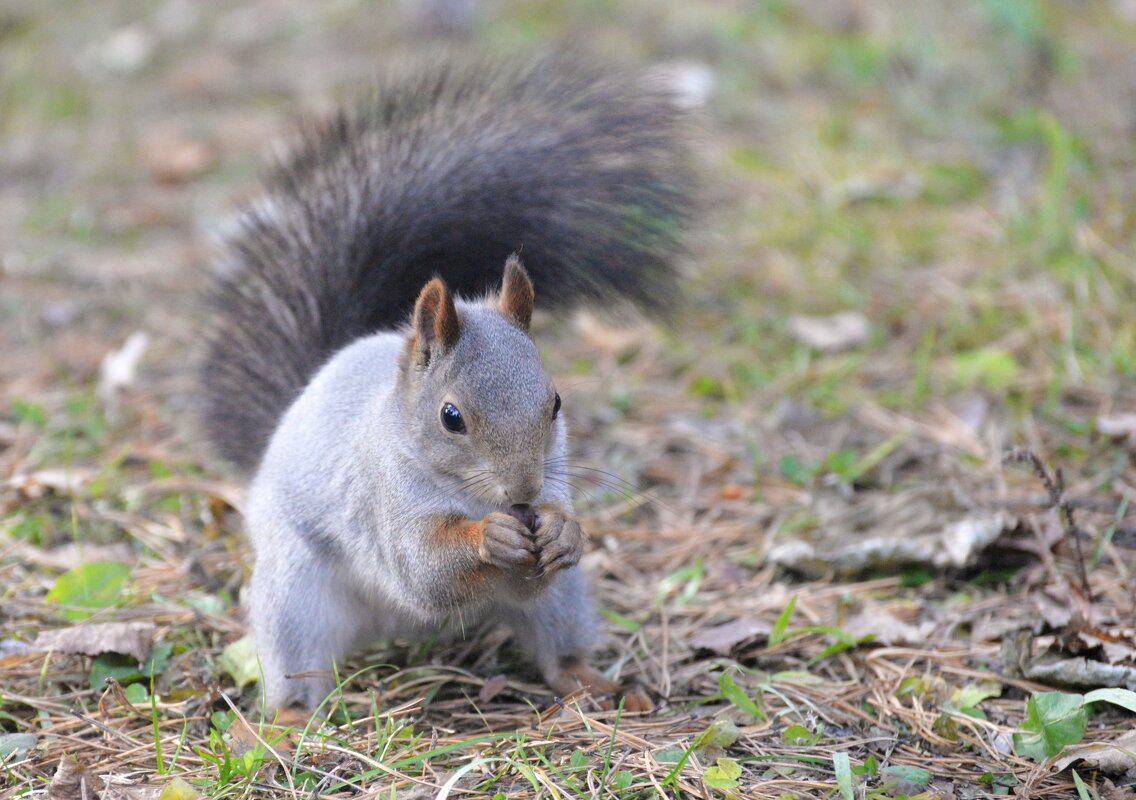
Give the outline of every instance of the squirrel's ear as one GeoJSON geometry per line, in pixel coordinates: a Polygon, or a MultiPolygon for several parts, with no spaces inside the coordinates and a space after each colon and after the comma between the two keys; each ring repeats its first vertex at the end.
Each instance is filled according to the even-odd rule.
{"type": "Polygon", "coordinates": [[[414,361],[424,367],[435,352],[443,352],[454,346],[460,337],[461,326],[451,293],[442,280],[438,278],[434,278],[426,284],[418,296],[413,312],[414,350],[414,361]]]}
{"type": "Polygon", "coordinates": [[[534,307],[534,288],[531,280],[516,254],[512,254],[506,259],[502,290],[498,303],[499,312],[512,321],[524,331],[528,331],[534,307]]]}

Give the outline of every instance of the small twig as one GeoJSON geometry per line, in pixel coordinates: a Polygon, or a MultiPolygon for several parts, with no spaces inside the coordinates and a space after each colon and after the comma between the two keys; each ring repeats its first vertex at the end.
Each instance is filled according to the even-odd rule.
{"type": "Polygon", "coordinates": [[[1023,448],[1013,448],[1004,456],[1003,463],[1027,463],[1041,480],[1049,497],[1050,507],[1057,510],[1065,537],[1073,541],[1076,554],[1076,560],[1082,595],[1086,601],[1091,600],[1091,592],[1080,538],[1081,532],[1074,520],[1074,511],[1070,498],[1066,496],[1064,478],[1059,466],[1051,471],[1047,464],[1034,452],[1023,448]]]}

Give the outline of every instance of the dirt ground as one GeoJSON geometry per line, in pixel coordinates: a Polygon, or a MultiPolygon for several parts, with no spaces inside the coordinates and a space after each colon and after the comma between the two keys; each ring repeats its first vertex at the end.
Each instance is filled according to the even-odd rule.
{"type": "Polygon", "coordinates": [[[13,797],[660,797],[1136,797],[1136,576],[1136,468],[1136,260],[1136,5],[1128,0],[1042,0],[743,2],[434,3],[177,0],[0,2],[0,798],[13,797]],[[537,320],[537,339],[564,398],[581,475],[577,503],[593,544],[584,560],[607,624],[598,665],[645,688],[658,708],[645,716],[603,710],[589,697],[553,698],[495,629],[454,645],[384,644],[350,663],[329,721],[296,730],[257,726],[255,675],[249,675],[239,597],[251,562],[239,515],[244,489],[206,450],[194,426],[193,369],[213,242],[257,189],[257,171],[303,118],[351,101],[384,66],[438,47],[510,51],[553,45],[667,68],[705,94],[695,146],[705,186],[679,313],[669,325],[579,317],[537,320]]]}

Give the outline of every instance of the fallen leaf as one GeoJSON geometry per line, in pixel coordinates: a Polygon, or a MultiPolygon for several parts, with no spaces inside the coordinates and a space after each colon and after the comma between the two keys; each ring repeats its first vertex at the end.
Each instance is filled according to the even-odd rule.
{"type": "Polygon", "coordinates": [[[813,317],[801,315],[792,315],[789,319],[790,333],[801,342],[820,351],[831,352],[849,349],[866,341],[870,333],[870,323],[863,313],[856,311],[845,311],[822,317],[813,317]]]}
{"type": "Polygon", "coordinates": [[[119,653],[132,656],[139,662],[145,661],[151,650],[156,627],[152,622],[115,622],[75,626],[41,632],[33,644],[34,649],[44,651],[48,650],[94,656],[104,653],[119,653]]]}
{"type": "Polygon", "coordinates": [[[1136,647],[1128,643],[1112,642],[1105,641],[1101,643],[1103,653],[1106,661],[1111,664],[1116,664],[1122,662],[1126,662],[1132,664],[1136,664],[1136,647]]]}
{"type": "Polygon", "coordinates": [[[173,778],[162,790],[157,800],[197,800],[203,796],[196,788],[181,778],[173,778]]]}
{"type": "Polygon", "coordinates": [[[92,481],[95,476],[94,470],[75,468],[50,468],[28,473],[18,473],[7,480],[4,485],[24,499],[33,500],[42,498],[50,492],[65,495],[75,494],[92,481]]]}
{"type": "Polygon", "coordinates": [[[142,23],[135,22],[117,30],[104,40],[86,52],[81,61],[94,64],[109,72],[120,74],[127,74],[135,72],[147,64],[153,55],[158,45],[157,37],[142,23]]]}
{"type": "Polygon", "coordinates": [[[642,332],[633,325],[616,325],[592,313],[580,310],[573,319],[574,327],[584,340],[590,350],[619,353],[626,352],[640,345],[643,339],[642,332]]]}
{"type": "Polygon", "coordinates": [[[736,724],[727,717],[720,717],[712,722],[707,729],[697,736],[694,743],[695,750],[704,762],[712,761],[726,755],[726,750],[736,742],[740,736],[740,732],[736,724]]]}
{"type": "Polygon", "coordinates": [[[1121,687],[1136,690],[1136,668],[1120,665],[1111,665],[1082,657],[1062,658],[1056,653],[1051,652],[1043,654],[1033,661],[1027,664],[1023,670],[1024,677],[1046,684],[1085,688],[1108,687],[1121,687]]]}
{"type": "Polygon", "coordinates": [[[11,733],[7,734],[0,734],[0,764],[20,761],[24,759],[28,751],[37,746],[38,740],[35,735],[24,733],[11,733]]]}
{"type": "Polygon", "coordinates": [[[651,754],[652,759],[657,763],[670,764],[680,763],[686,756],[686,752],[683,747],[676,745],[672,745],[653,751],[651,754]]]}
{"type": "Polygon", "coordinates": [[[96,393],[107,409],[112,412],[116,409],[120,393],[130,388],[136,381],[137,367],[149,343],[149,335],[143,331],[135,331],[126,340],[121,347],[110,352],[104,357],[100,365],[99,376],[96,393]]]}
{"type": "Polygon", "coordinates": [[[703,780],[706,785],[713,788],[727,791],[738,786],[739,779],[742,773],[741,766],[733,759],[723,757],[717,759],[716,766],[708,767],[703,775],[703,780]]]}
{"type": "Polygon", "coordinates": [[[874,642],[887,645],[926,645],[928,637],[935,627],[934,622],[926,621],[915,625],[905,622],[884,609],[876,608],[868,608],[849,618],[841,627],[844,632],[858,641],[872,634],[874,642]]]}
{"type": "Polygon", "coordinates": [[[1003,689],[1001,684],[989,680],[976,683],[968,684],[954,691],[951,696],[950,701],[951,708],[959,709],[975,708],[982,702],[987,699],[1001,696],[1003,689]]]}
{"type": "MultiPolygon", "coordinates": [[[[108,785],[102,794],[101,800],[159,800],[165,787],[160,785],[145,783],[133,783],[127,784],[112,782],[113,778],[108,781],[108,785]]],[[[190,797],[201,798],[199,794],[190,797]]]]}
{"type": "Polygon", "coordinates": [[[962,567],[968,565],[1006,529],[1009,516],[1001,511],[977,515],[957,502],[946,487],[930,486],[893,494],[883,491],[864,490],[850,498],[833,491],[817,491],[802,512],[807,512],[812,523],[809,527],[773,541],[764,554],[767,561],[813,577],[833,571],[842,575],[853,575],[869,570],[895,569],[914,564],[938,567],[962,567]]]}
{"type": "Polygon", "coordinates": [[[705,649],[713,651],[721,655],[728,655],[736,644],[759,635],[767,635],[771,632],[773,627],[772,623],[757,617],[745,617],[728,623],[712,628],[693,637],[689,640],[690,645],[696,649],[705,649]]]}
{"type": "Polygon", "coordinates": [[[279,727],[286,727],[302,729],[309,727],[313,716],[312,712],[293,708],[278,710],[273,720],[273,724],[279,727]]]}
{"type": "Polygon", "coordinates": [[[1068,750],[1054,765],[1057,770],[1068,769],[1074,762],[1082,761],[1090,767],[1108,775],[1121,776],[1124,781],[1136,780],[1136,730],[1125,733],[1111,741],[1100,741],[1075,747],[1068,750]]]}
{"type": "Polygon", "coordinates": [[[499,674],[490,678],[484,683],[479,692],[478,697],[481,702],[486,703],[493,699],[504,689],[507,684],[507,676],[503,674],[499,674]]]}
{"type": "Polygon", "coordinates": [[[1136,666],[1136,639],[1131,628],[1103,627],[1082,623],[1075,632],[1076,640],[1083,646],[1078,649],[1068,648],[1072,654],[1100,647],[1106,661],[1110,664],[1124,663],[1136,666]]]}
{"type": "Polygon", "coordinates": [[[71,620],[85,619],[93,614],[93,610],[110,607],[122,600],[122,589],[131,572],[131,565],[110,561],[100,561],[81,564],[60,576],[46,596],[47,602],[72,607],[59,612],[60,617],[71,620]]]}
{"type": "Polygon", "coordinates": [[[724,500],[738,500],[749,496],[750,490],[746,487],[736,484],[727,484],[719,489],[719,497],[724,500]]]}
{"type": "Polygon", "coordinates": [[[73,756],[65,755],[61,759],[48,788],[48,800],[98,800],[99,794],[104,789],[104,782],[82,762],[73,756]]]}
{"type": "Polygon", "coordinates": [[[154,133],[144,146],[141,157],[155,181],[165,184],[174,184],[183,183],[199,176],[209,170],[216,160],[215,149],[205,142],[191,138],[177,132],[170,131],[154,133]]]}
{"type": "Polygon", "coordinates": [[[15,663],[22,659],[27,654],[33,650],[30,644],[21,640],[13,639],[4,639],[0,641],[0,667],[15,663]]]}
{"type": "Polygon", "coordinates": [[[1100,785],[1100,798],[1103,800],[1136,800],[1136,786],[1118,786],[1107,778],[1103,778],[1100,785]]]}
{"type": "Polygon", "coordinates": [[[1131,437],[1136,438],[1136,413],[1126,413],[1105,417],[1098,417],[1097,422],[1097,429],[1103,436],[1120,437],[1131,437]]]}
{"type": "Polygon", "coordinates": [[[1063,628],[1069,624],[1072,618],[1073,610],[1068,601],[1062,601],[1054,597],[1046,590],[1034,594],[1033,601],[1041,618],[1052,628],[1057,629],[1063,628]]]}
{"type": "Polygon", "coordinates": [[[278,758],[295,750],[296,744],[295,738],[299,736],[301,731],[290,726],[284,727],[264,722],[254,728],[243,718],[236,718],[225,732],[225,737],[237,757],[265,746],[278,758]]]}
{"type": "Polygon", "coordinates": [[[251,636],[247,635],[226,646],[216,662],[225,672],[231,676],[239,689],[243,689],[246,685],[258,679],[261,671],[254,641],[251,636]]]}
{"type": "Polygon", "coordinates": [[[917,796],[930,785],[932,778],[932,773],[925,769],[910,765],[891,765],[881,768],[880,773],[880,779],[888,786],[887,797],[917,796]]]}

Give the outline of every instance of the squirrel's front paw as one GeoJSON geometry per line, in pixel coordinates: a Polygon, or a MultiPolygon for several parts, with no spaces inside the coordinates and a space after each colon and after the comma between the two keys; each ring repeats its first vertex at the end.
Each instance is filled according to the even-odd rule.
{"type": "Polygon", "coordinates": [[[538,549],[536,578],[577,565],[582,555],[588,538],[576,520],[558,511],[542,509],[540,515],[540,526],[536,532],[535,541],[538,549]]]}
{"type": "Polygon", "coordinates": [[[533,539],[532,534],[523,522],[509,515],[500,513],[491,513],[482,518],[483,536],[478,552],[479,558],[484,562],[505,569],[511,569],[519,565],[532,564],[537,558],[537,546],[533,539]]]}

